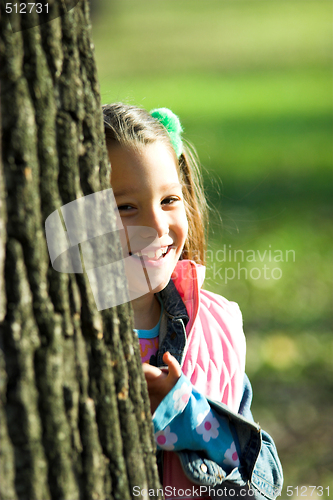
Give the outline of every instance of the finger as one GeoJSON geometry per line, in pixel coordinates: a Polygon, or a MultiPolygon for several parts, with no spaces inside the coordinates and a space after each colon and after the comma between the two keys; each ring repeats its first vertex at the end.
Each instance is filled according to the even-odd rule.
{"type": "Polygon", "coordinates": [[[154,379],[160,376],[162,372],[161,371],[160,369],[147,363],[143,363],[142,366],[144,374],[147,380],[148,379],[154,379]]]}
{"type": "Polygon", "coordinates": [[[175,357],[173,356],[168,352],[164,353],[163,358],[164,363],[166,363],[169,369],[169,375],[174,378],[179,378],[181,374],[181,369],[179,364],[175,357]]]}

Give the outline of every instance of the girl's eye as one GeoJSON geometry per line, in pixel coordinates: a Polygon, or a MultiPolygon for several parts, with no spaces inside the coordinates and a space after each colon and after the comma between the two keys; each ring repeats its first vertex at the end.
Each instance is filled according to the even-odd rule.
{"type": "Polygon", "coordinates": [[[132,210],[134,210],[134,207],[133,207],[129,205],[120,205],[119,207],[118,205],[118,210],[124,212],[132,210]]]}
{"type": "Polygon", "coordinates": [[[162,202],[162,204],[170,205],[175,202],[179,201],[179,198],[174,196],[172,196],[165,198],[162,202]]]}

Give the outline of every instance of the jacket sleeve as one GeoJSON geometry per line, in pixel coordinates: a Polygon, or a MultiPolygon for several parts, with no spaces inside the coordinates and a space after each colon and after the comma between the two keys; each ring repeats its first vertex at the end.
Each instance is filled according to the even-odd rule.
{"type": "Polygon", "coordinates": [[[229,420],[221,415],[211,408],[207,399],[194,388],[189,380],[182,374],[175,386],[166,396],[157,408],[153,416],[155,438],[157,449],[165,450],[180,451],[185,449],[198,451],[199,450],[205,451],[208,457],[229,472],[239,465],[238,455],[239,451],[237,440],[232,431],[229,420]]]}
{"type": "Polygon", "coordinates": [[[251,411],[252,389],[248,378],[245,374],[242,398],[238,414],[233,413],[225,404],[207,399],[211,407],[216,413],[228,419],[237,436],[240,449],[241,466],[233,469],[229,474],[215,462],[208,459],[205,453],[186,450],[178,452],[185,474],[194,482],[214,489],[214,497],[226,496],[225,488],[230,491],[230,496],[241,496],[246,499],[250,498],[258,500],[266,499],[273,500],[282,493],[283,477],[282,469],[274,442],[268,434],[260,429],[259,425],[254,422],[251,411]],[[237,495],[236,489],[244,490],[237,495]]]}

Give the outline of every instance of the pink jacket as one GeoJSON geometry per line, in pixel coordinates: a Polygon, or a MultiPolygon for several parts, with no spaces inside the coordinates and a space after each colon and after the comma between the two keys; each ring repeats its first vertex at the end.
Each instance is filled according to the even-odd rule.
{"type": "MultiPolygon", "coordinates": [[[[226,404],[233,411],[237,414],[243,391],[243,383],[245,371],[245,357],[246,347],[242,324],[242,316],[237,304],[229,301],[221,296],[201,289],[205,275],[205,267],[188,260],[178,262],[172,275],[172,279],[185,305],[190,319],[186,327],[187,341],[182,366],[182,371],[189,379],[194,387],[205,396],[226,404]]],[[[172,452],[166,452],[164,458],[164,487],[168,485],[180,489],[190,488],[194,485],[188,480],[183,472],[177,455],[172,452]]]]}

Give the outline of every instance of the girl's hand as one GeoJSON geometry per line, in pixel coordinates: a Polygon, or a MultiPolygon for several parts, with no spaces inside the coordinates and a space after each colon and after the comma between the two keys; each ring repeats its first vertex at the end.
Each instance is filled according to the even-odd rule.
{"type": "Polygon", "coordinates": [[[181,374],[181,369],[179,364],[175,358],[167,351],[163,356],[163,361],[168,367],[168,374],[158,368],[147,363],[143,363],[143,369],[147,383],[152,415],[162,400],[176,384],[181,374]]]}

